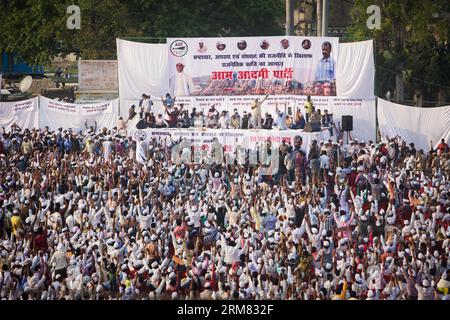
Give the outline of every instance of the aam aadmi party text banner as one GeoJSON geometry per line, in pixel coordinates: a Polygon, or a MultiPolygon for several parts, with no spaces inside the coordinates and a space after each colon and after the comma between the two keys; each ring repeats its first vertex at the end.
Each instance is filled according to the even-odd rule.
{"type": "Polygon", "coordinates": [[[188,38],[167,38],[168,51],[169,87],[172,95],[179,97],[185,96],[262,95],[269,94],[273,95],[288,94],[295,95],[336,96],[336,63],[338,55],[339,43],[338,38],[332,37],[305,37],[278,36],[274,37],[188,38]]]}

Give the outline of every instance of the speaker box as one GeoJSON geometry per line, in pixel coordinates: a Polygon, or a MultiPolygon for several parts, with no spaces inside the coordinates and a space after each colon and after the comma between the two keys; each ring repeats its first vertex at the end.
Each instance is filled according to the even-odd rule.
{"type": "Polygon", "coordinates": [[[349,132],[353,131],[353,117],[350,115],[342,115],[342,131],[349,132]]]}
{"type": "Polygon", "coordinates": [[[312,121],[305,124],[304,132],[320,132],[321,128],[320,123],[319,121],[312,121]]]}

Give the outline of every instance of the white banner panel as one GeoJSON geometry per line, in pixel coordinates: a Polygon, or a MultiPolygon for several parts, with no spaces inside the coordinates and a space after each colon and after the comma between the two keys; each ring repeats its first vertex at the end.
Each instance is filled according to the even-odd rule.
{"type": "MultiPolygon", "coordinates": [[[[351,137],[361,140],[370,140],[375,141],[376,137],[376,119],[375,100],[370,100],[356,99],[341,97],[311,97],[312,102],[316,109],[325,110],[333,114],[334,122],[338,125],[341,121],[342,115],[349,115],[353,116],[353,130],[351,133],[351,137]]],[[[185,109],[191,112],[195,106],[197,112],[202,110],[205,115],[214,103],[216,108],[220,112],[225,110],[232,113],[234,109],[237,109],[241,115],[245,111],[251,114],[251,104],[257,98],[263,99],[264,96],[205,96],[203,97],[183,97],[177,98],[175,103],[179,108],[182,103],[185,109]]],[[[298,108],[305,115],[305,110],[304,106],[307,96],[296,96],[282,95],[280,96],[269,96],[262,105],[262,116],[264,117],[266,112],[271,114],[275,120],[275,112],[277,103],[280,110],[294,116],[298,108]]],[[[165,111],[160,105],[160,101],[155,101],[153,110],[156,116],[159,113],[165,115],[165,111]]],[[[128,113],[124,118],[127,119],[128,113]]]]}
{"type": "Polygon", "coordinates": [[[0,102],[0,127],[4,127],[8,131],[15,122],[20,128],[25,129],[39,128],[39,120],[38,99],[37,97],[27,100],[15,102],[0,102]]]}
{"type": "Polygon", "coordinates": [[[239,95],[290,94],[327,96],[336,95],[336,61],[338,57],[338,38],[328,37],[304,37],[279,36],[275,37],[185,38],[167,38],[169,82],[169,88],[172,95],[179,96],[218,95],[239,95]]]}
{"type": "Polygon", "coordinates": [[[179,97],[187,95],[185,91],[191,95],[191,88],[195,94],[227,96],[264,94],[269,91],[270,77],[275,79],[271,89],[273,93],[279,95],[286,93],[297,95],[325,96],[330,95],[347,98],[374,99],[374,80],[375,72],[373,46],[373,40],[358,42],[337,44],[337,38],[327,38],[332,45],[330,57],[334,65],[335,87],[326,83],[315,84],[316,72],[312,68],[317,70],[319,62],[313,60],[322,58],[320,38],[284,37],[251,37],[247,38],[210,38],[168,39],[167,44],[148,44],[117,39],[119,88],[121,113],[126,118],[129,107],[133,104],[137,105],[143,93],[159,98],[170,91],[169,82],[173,86],[171,93],[174,94],[176,83],[179,97]],[[291,75],[291,72],[283,72],[292,65],[289,59],[310,67],[293,68],[292,79],[282,78],[291,75]],[[208,87],[207,83],[212,83],[213,72],[220,72],[215,74],[216,78],[224,77],[228,79],[214,80],[218,84],[214,87],[208,87]],[[185,64],[180,76],[176,66],[178,62],[185,64]],[[241,77],[249,77],[253,79],[238,79],[241,70],[241,77]],[[247,81],[248,86],[236,85],[247,81]],[[267,73],[263,69],[267,69],[268,79],[262,77],[267,73]],[[214,66],[207,70],[202,70],[209,66],[214,66]],[[170,70],[167,60],[171,61],[170,70]],[[180,39],[180,43],[172,42],[180,39]],[[295,57],[289,58],[289,53],[295,57]],[[201,49],[199,42],[203,42],[201,49]],[[260,66],[260,62],[267,65],[260,66]],[[209,59],[197,59],[200,57],[209,59]]]}
{"type": "Polygon", "coordinates": [[[341,97],[367,99],[374,99],[375,95],[374,87],[375,75],[374,50],[372,39],[367,41],[348,43],[341,43],[339,47],[339,58],[337,61],[337,74],[336,79],[337,95],[341,97]]]}
{"type": "Polygon", "coordinates": [[[378,98],[378,118],[380,133],[384,141],[388,135],[391,139],[397,135],[408,143],[414,143],[416,148],[426,151],[430,149],[430,141],[433,141],[434,149],[439,144],[441,139],[444,139],[447,143],[450,138],[450,106],[431,108],[420,108],[409,106],[400,105],[378,98]]]}
{"type": "Polygon", "coordinates": [[[13,112],[17,114],[21,114],[25,112],[33,112],[38,110],[38,99],[36,98],[32,99],[16,102],[14,104],[13,112]]]}
{"type": "Polygon", "coordinates": [[[142,43],[117,39],[116,42],[117,46],[118,66],[119,94],[121,102],[121,114],[125,116],[130,106],[137,103],[144,93],[153,96],[160,97],[169,92],[168,85],[167,59],[168,57],[166,44],[154,44],[142,43]]]}
{"type": "Polygon", "coordinates": [[[179,142],[185,139],[194,147],[194,150],[210,150],[215,138],[223,146],[225,153],[235,153],[240,146],[246,149],[255,149],[257,146],[270,141],[273,147],[277,147],[284,141],[288,144],[293,145],[293,138],[298,135],[303,138],[303,149],[308,152],[308,147],[313,139],[326,141],[331,138],[328,130],[311,133],[302,132],[299,130],[287,130],[283,131],[277,130],[228,130],[208,129],[204,131],[191,129],[146,129],[142,130],[134,129],[129,131],[134,140],[139,141],[142,137],[146,143],[154,139],[161,141],[168,147],[175,142],[179,142]]]}
{"type": "Polygon", "coordinates": [[[41,102],[44,102],[44,107],[50,112],[54,112],[63,114],[76,116],[77,114],[77,109],[75,104],[62,102],[56,100],[48,99],[44,97],[42,97],[41,102]]]}
{"type": "Polygon", "coordinates": [[[113,103],[112,101],[108,101],[103,103],[89,104],[83,104],[79,105],[78,111],[79,115],[86,116],[93,116],[101,114],[109,114],[113,113],[113,103]]]}
{"type": "MultiPolygon", "coordinates": [[[[376,117],[375,100],[368,100],[337,97],[310,97],[316,109],[320,109],[322,113],[326,109],[329,113],[333,114],[333,119],[336,125],[342,126],[341,120],[343,115],[351,115],[353,118],[353,131],[351,132],[351,136],[356,139],[368,141],[369,140],[376,141],[376,117]]],[[[303,96],[301,97],[293,97],[294,101],[296,101],[295,108],[299,108],[305,114],[304,104],[307,98],[303,96]]]]}
{"type": "Polygon", "coordinates": [[[65,103],[50,99],[40,96],[40,124],[41,128],[48,126],[51,130],[55,130],[60,127],[65,128],[71,128],[75,130],[86,130],[86,127],[95,126],[99,129],[103,127],[111,129],[115,126],[117,121],[119,108],[118,107],[118,99],[110,101],[93,104],[77,104],[65,103]]]}

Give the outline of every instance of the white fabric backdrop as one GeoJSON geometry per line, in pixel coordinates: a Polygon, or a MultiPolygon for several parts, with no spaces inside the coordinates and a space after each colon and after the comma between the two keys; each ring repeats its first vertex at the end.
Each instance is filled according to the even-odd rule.
{"type": "Polygon", "coordinates": [[[369,40],[367,41],[348,43],[340,43],[339,50],[339,55],[337,63],[337,73],[336,77],[337,95],[342,97],[346,97],[366,99],[374,99],[374,89],[375,71],[373,45],[373,40],[369,40]]]}
{"type": "MultiPolygon", "coordinates": [[[[158,98],[169,92],[167,44],[147,44],[117,39],[120,106],[120,114],[126,117],[130,106],[138,103],[143,92],[158,98]]],[[[349,98],[374,99],[374,80],[375,72],[373,46],[373,40],[359,42],[339,44],[339,55],[336,68],[337,96],[349,98]]],[[[160,105],[159,101],[153,102],[160,105]]]]}
{"type": "MultiPolygon", "coordinates": [[[[376,141],[376,118],[375,99],[371,100],[363,100],[343,99],[342,103],[335,100],[332,104],[331,102],[328,111],[333,114],[333,118],[336,124],[339,121],[342,128],[341,115],[353,115],[353,131],[351,132],[351,136],[361,141],[362,140],[368,141],[369,140],[376,141]]],[[[343,142],[347,142],[345,138],[343,142]]]]}
{"type": "Polygon", "coordinates": [[[166,44],[153,44],[141,43],[117,39],[118,72],[119,82],[119,92],[121,103],[121,115],[126,115],[131,104],[136,104],[141,97],[143,93],[158,97],[164,96],[168,92],[167,49],[166,44]]]}
{"type": "MultiPolygon", "coordinates": [[[[40,96],[40,117],[39,124],[41,128],[48,126],[51,130],[55,130],[61,127],[66,129],[71,128],[75,130],[86,130],[85,123],[87,121],[89,126],[94,126],[94,122],[97,121],[97,129],[104,127],[109,129],[113,128],[116,124],[118,116],[118,99],[112,100],[112,112],[104,112],[93,115],[82,115],[84,114],[82,105],[57,102],[59,105],[64,106],[66,110],[73,110],[73,112],[50,109],[48,106],[51,99],[40,96]]],[[[89,106],[97,105],[101,107],[105,103],[97,103],[89,106]]]]}
{"type": "Polygon", "coordinates": [[[14,102],[0,102],[0,127],[4,127],[8,132],[10,129],[12,124],[15,123],[22,129],[29,128],[27,129],[38,128],[39,126],[39,116],[38,101],[38,97],[22,101],[14,102]]]}
{"type": "Polygon", "coordinates": [[[413,142],[417,149],[429,150],[430,146],[430,140],[436,148],[442,138],[448,142],[450,138],[450,106],[431,108],[419,108],[397,104],[378,98],[378,117],[380,132],[383,140],[386,136],[393,137],[398,135],[408,143],[413,142]]]}

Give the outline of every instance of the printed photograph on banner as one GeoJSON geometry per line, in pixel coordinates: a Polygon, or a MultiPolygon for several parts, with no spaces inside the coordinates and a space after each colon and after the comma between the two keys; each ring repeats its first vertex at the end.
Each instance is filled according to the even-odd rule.
{"type": "Polygon", "coordinates": [[[169,79],[169,89],[171,94],[178,97],[195,96],[224,96],[247,95],[284,95],[336,96],[336,62],[338,57],[339,45],[338,38],[330,37],[314,37],[278,36],[280,37],[212,38],[169,38],[168,66],[170,74],[169,79]]]}

